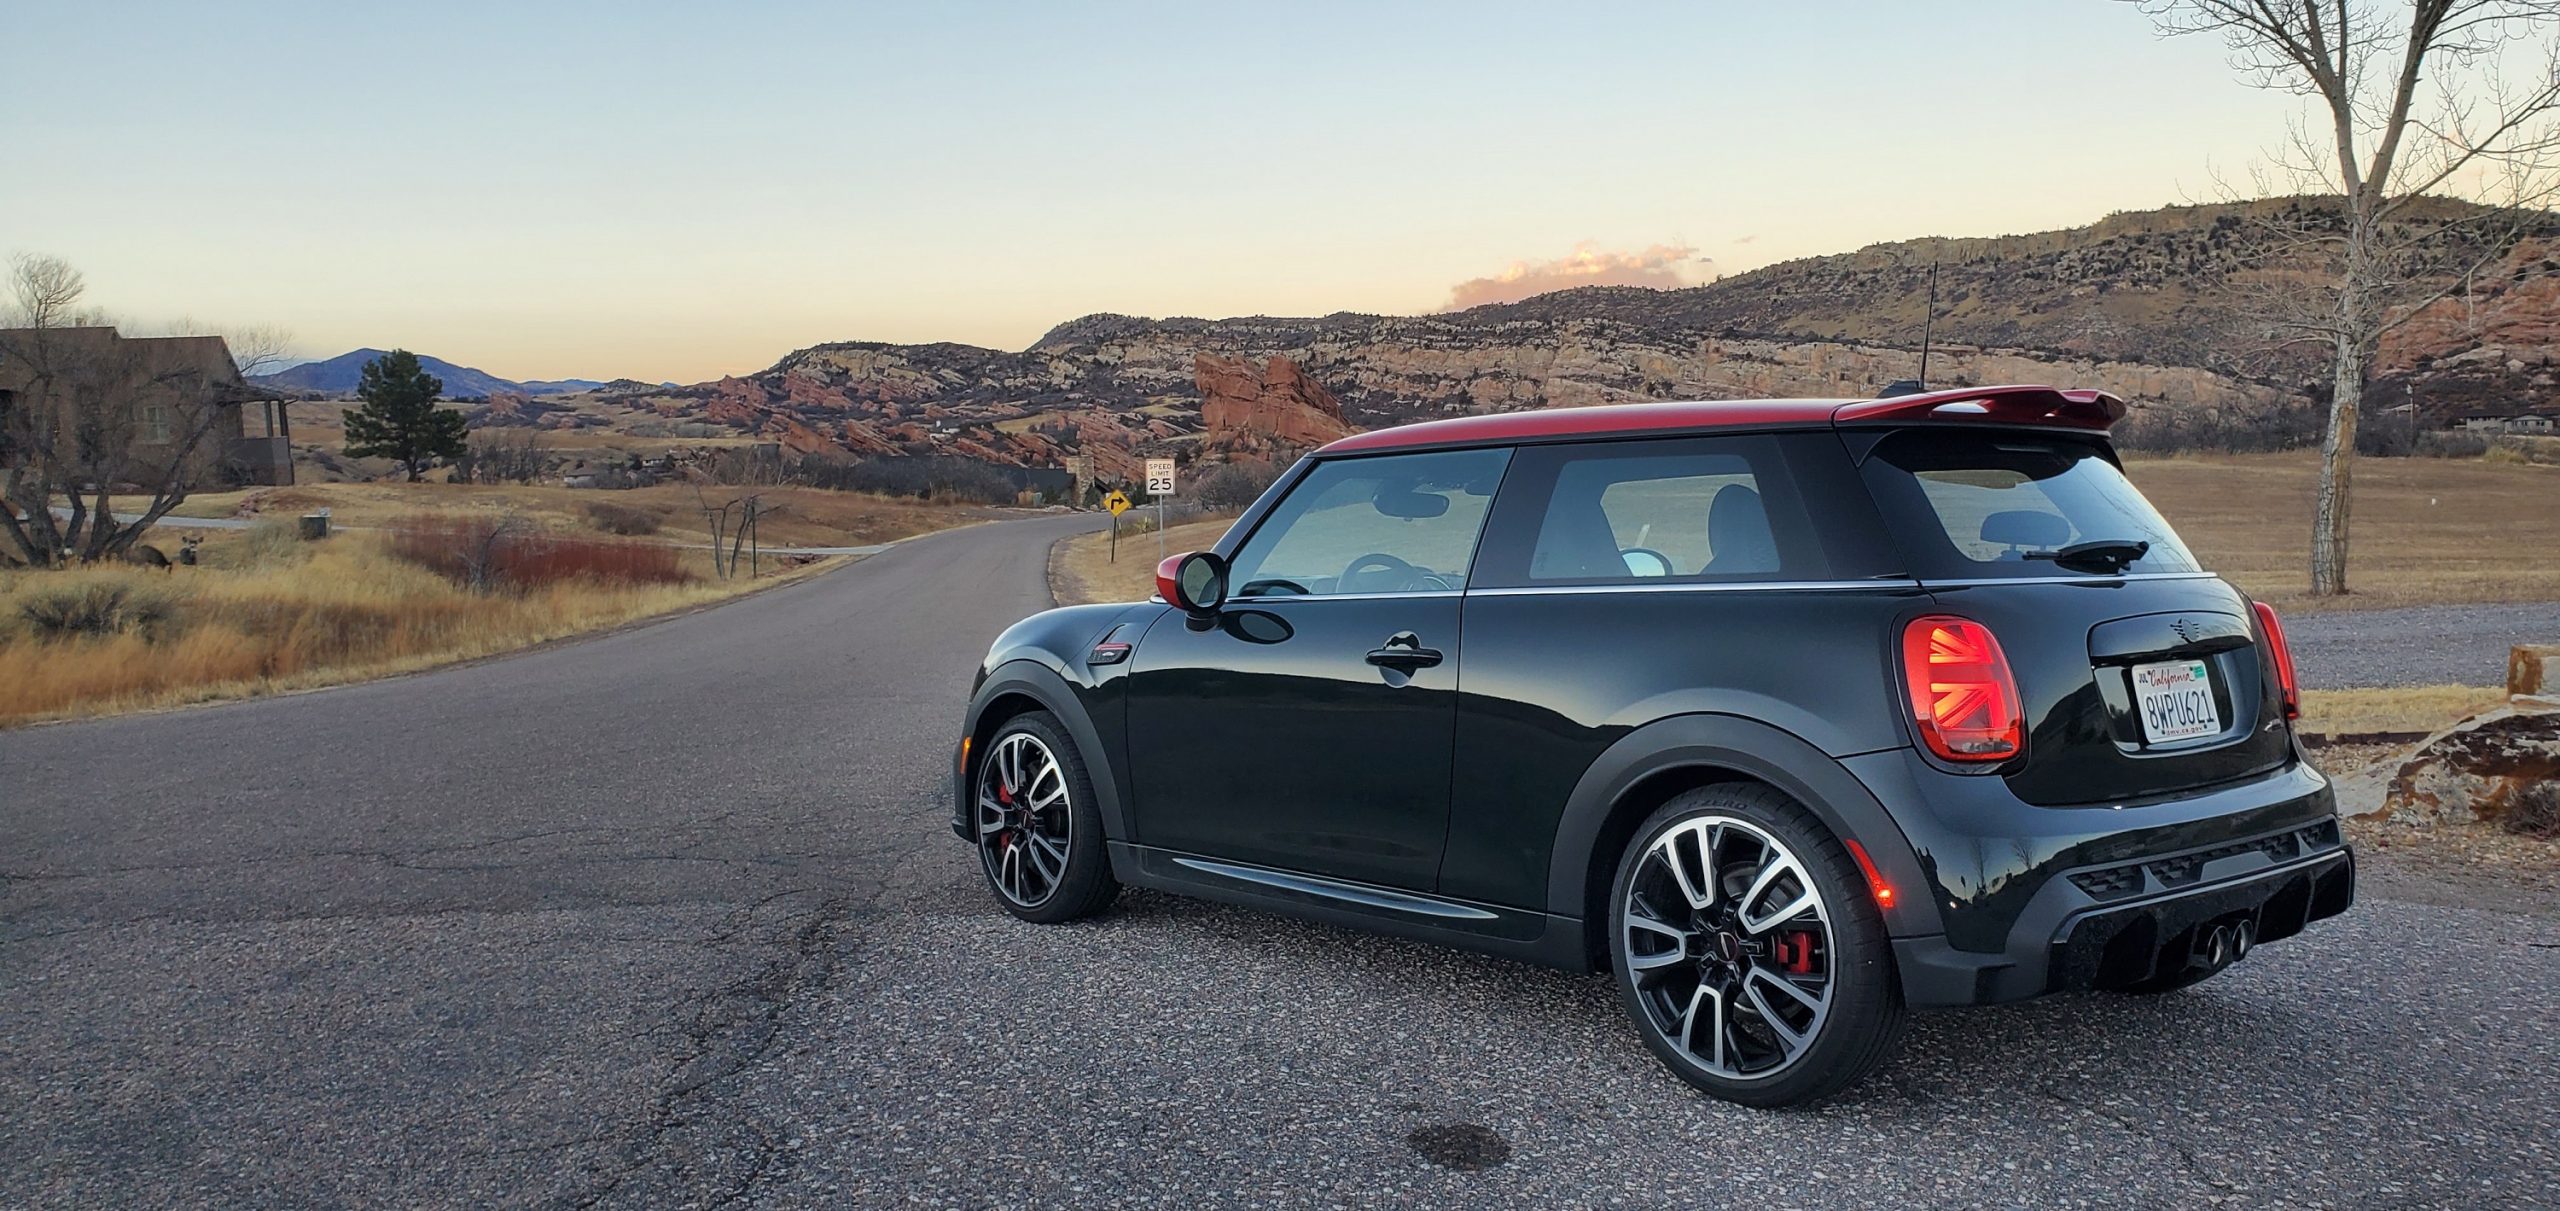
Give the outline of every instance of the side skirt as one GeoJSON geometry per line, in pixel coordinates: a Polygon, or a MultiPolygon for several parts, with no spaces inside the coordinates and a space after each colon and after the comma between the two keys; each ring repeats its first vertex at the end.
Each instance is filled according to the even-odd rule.
{"type": "Polygon", "coordinates": [[[1436,943],[1568,970],[1590,970],[1583,956],[1582,921],[1541,912],[1461,901],[1116,841],[1108,845],[1114,876],[1123,884],[1243,906],[1322,923],[1436,943]]]}

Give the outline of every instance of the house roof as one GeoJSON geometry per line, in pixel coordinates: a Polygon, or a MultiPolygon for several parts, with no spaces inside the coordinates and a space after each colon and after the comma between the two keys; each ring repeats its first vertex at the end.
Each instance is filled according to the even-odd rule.
{"type": "Polygon", "coordinates": [[[0,382],[22,377],[22,372],[12,372],[8,363],[35,355],[28,351],[41,344],[44,356],[95,359],[91,364],[102,364],[107,359],[130,359],[123,369],[139,380],[163,379],[192,374],[213,385],[227,402],[283,398],[272,391],[251,386],[242,376],[223,338],[215,335],[128,337],[109,325],[37,329],[0,329],[0,382]]]}

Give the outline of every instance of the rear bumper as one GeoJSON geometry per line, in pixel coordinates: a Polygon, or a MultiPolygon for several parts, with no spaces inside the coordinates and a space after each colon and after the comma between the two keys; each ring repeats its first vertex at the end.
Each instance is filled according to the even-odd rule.
{"type": "Polygon", "coordinates": [[[2015,800],[1999,778],[1945,774],[1899,751],[1848,760],[1901,826],[1929,880],[1936,918],[1895,930],[1894,944],[1907,1002],[1916,1006],[1984,1004],[2074,989],[2119,987],[2183,967],[2200,931],[2246,923],[2257,942],[2280,940],[2352,905],[2355,861],[2340,832],[2329,783],[2299,760],[2260,777],[2176,798],[2081,808],[2042,807],[2015,800]]]}
{"type": "MultiPolygon", "coordinates": [[[[2342,913],[2353,903],[2355,874],[2352,849],[2332,839],[2328,846],[2252,873],[2181,890],[2111,902],[2093,902],[2070,877],[2054,880],[2018,924],[2012,944],[1997,955],[1955,950],[1943,936],[1896,939],[1895,950],[1907,1002],[1916,1006],[1976,1005],[2018,1000],[2061,991],[2120,988],[2183,968],[2211,929],[2245,922],[2255,943],[2275,942],[2299,933],[2312,922],[2342,913]]],[[[2263,839],[2269,847],[2307,847],[2296,831],[2263,839]]]]}

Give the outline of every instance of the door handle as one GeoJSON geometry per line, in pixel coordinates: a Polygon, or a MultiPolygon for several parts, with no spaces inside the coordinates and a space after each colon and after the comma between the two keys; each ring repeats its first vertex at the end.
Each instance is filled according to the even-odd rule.
{"type": "Polygon", "coordinates": [[[1409,670],[1432,667],[1441,663],[1444,658],[1439,650],[1422,647],[1418,635],[1408,631],[1395,634],[1386,640],[1384,645],[1369,651],[1366,656],[1367,662],[1380,667],[1409,670]]]}

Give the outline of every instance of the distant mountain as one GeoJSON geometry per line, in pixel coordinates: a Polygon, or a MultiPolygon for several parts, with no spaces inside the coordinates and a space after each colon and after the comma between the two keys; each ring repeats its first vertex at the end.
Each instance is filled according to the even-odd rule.
{"type": "MultiPolygon", "coordinates": [[[[418,356],[422,368],[442,380],[446,399],[481,399],[498,394],[539,395],[585,392],[607,386],[604,381],[581,379],[515,381],[423,354],[418,356]]],[[[251,381],[264,386],[336,396],[352,395],[356,391],[363,366],[385,352],[367,347],[324,360],[303,363],[271,374],[253,376],[251,381]]]]}

